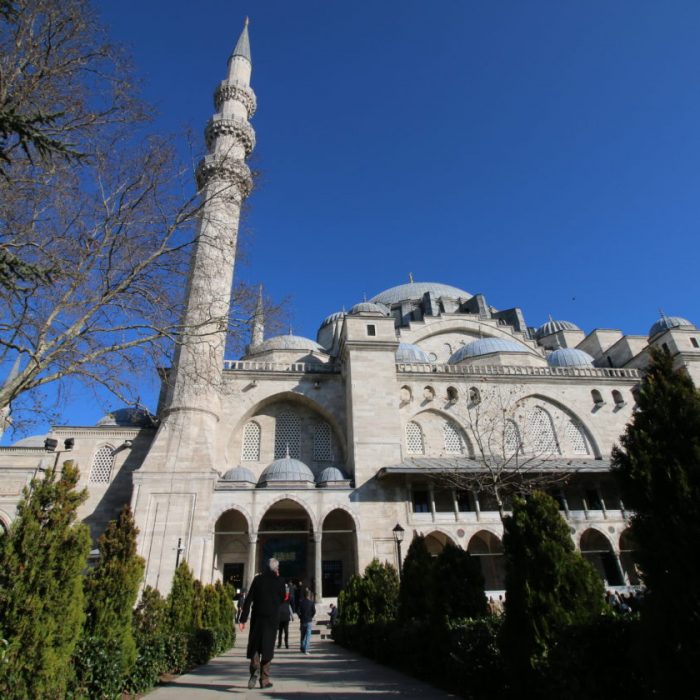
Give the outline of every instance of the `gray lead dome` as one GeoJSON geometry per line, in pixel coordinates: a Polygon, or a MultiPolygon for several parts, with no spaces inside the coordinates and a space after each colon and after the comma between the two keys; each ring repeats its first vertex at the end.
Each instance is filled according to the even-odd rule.
{"type": "Polygon", "coordinates": [[[263,471],[258,482],[261,484],[273,482],[299,482],[314,483],[314,476],[308,466],[301,461],[290,457],[285,457],[274,461],[263,471]]]}
{"type": "Polygon", "coordinates": [[[252,471],[242,466],[237,466],[237,467],[230,469],[223,475],[222,480],[232,482],[245,482],[254,484],[256,483],[256,479],[252,471]]]}
{"type": "Polygon", "coordinates": [[[426,292],[432,292],[437,298],[444,297],[458,299],[470,299],[473,295],[461,289],[449,285],[432,282],[413,282],[406,284],[396,286],[386,290],[373,297],[370,301],[376,303],[380,303],[388,306],[409,300],[420,300],[426,292]]]}
{"type": "Polygon", "coordinates": [[[499,352],[522,353],[528,353],[527,348],[515,342],[499,338],[483,338],[467,344],[458,349],[449,359],[449,364],[456,364],[466,359],[499,352]]]}
{"type": "Polygon", "coordinates": [[[649,339],[661,333],[673,328],[686,327],[692,329],[696,329],[695,325],[687,319],[680,317],[666,316],[664,315],[656,321],[649,330],[649,339]]]}

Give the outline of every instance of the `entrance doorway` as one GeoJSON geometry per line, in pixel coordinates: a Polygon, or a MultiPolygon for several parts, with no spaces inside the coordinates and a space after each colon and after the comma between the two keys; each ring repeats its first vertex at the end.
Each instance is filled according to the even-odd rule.
{"type": "Polygon", "coordinates": [[[241,590],[244,586],[244,563],[225,563],[223,566],[223,577],[224,583],[230,585],[237,590],[241,590]]]}

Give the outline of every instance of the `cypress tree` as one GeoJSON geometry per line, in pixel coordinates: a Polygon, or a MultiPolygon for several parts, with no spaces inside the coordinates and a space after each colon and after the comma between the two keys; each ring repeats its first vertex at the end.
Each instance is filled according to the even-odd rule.
{"type": "Polygon", "coordinates": [[[360,601],[360,622],[370,624],[379,622],[384,623],[396,620],[398,609],[399,587],[398,573],[395,568],[387,563],[381,564],[375,557],[366,568],[362,580],[361,591],[363,595],[360,601]]]}
{"type": "Polygon", "coordinates": [[[234,591],[231,586],[224,584],[220,581],[217,581],[214,586],[219,602],[219,628],[221,631],[222,647],[222,651],[227,650],[235,644],[236,635],[235,628],[235,605],[233,599],[234,591]]]}
{"type": "Polygon", "coordinates": [[[449,541],[434,563],[433,579],[434,583],[433,592],[434,603],[433,612],[435,616],[453,619],[458,618],[475,618],[484,616],[488,607],[484,590],[484,579],[478,561],[467,552],[449,541]]]}
{"type": "Polygon", "coordinates": [[[80,687],[85,688],[91,697],[112,697],[121,690],[123,680],[131,671],[137,657],[137,649],[133,634],[132,618],[145,563],[137,554],[136,539],[138,532],[130,507],[125,504],[117,520],[111,521],[98,542],[100,557],[98,564],[85,579],[86,609],[87,615],[83,637],[76,656],[80,687]]]}
{"type": "Polygon", "coordinates": [[[434,613],[433,606],[433,576],[434,560],[427,550],[424,535],[415,535],[410,545],[403,563],[400,585],[400,598],[399,613],[402,621],[432,617],[434,613]]]}
{"type": "Polygon", "coordinates": [[[0,635],[8,641],[7,653],[0,667],[0,695],[4,698],[64,698],[72,673],[71,658],[84,621],[83,574],[90,545],[89,528],[76,522],[77,507],[86,499],[86,491],[76,491],[80,471],[68,460],[59,475],[54,469],[47,471],[43,480],[33,479],[18,506],[18,514],[8,533],[0,542],[0,635]]]}
{"type": "Polygon", "coordinates": [[[656,349],[652,351],[652,361],[641,383],[637,399],[638,409],[621,440],[621,447],[613,450],[613,472],[617,475],[625,505],[633,509],[632,531],[639,545],[638,557],[644,580],[649,589],[641,615],[644,638],[639,654],[649,653],[644,666],[655,671],[657,691],[684,694],[678,682],[694,684],[695,689],[700,682],[700,599],[696,593],[700,584],[700,437],[700,395],[686,373],[673,370],[673,360],[667,352],[656,349]]]}
{"type": "Polygon", "coordinates": [[[168,641],[170,670],[177,673],[188,667],[188,652],[195,627],[194,613],[195,609],[195,586],[193,574],[187,563],[183,561],[175,571],[172,587],[167,599],[167,611],[170,636],[168,641]]]}
{"type": "Polygon", "coordinates": [[[355,625],[360,623],[360,602],[363,596],[363,581],[361,576],[356,575],[352,575],[348,582],[338,596],[338,623],[344,625],[355,625]]]}
{"type": "Polygon", "coordinates": [[[593,567],[576,551],[566,523],[560,515],[557,504],[550,496],[536,491],[526,499],[515,498],[512,515],[504,518],[504,548],[506,560],[506,615],[502,631],[501,646],[505,660],[516,677],[522,681],[545,668],[551,646],[555,643],[558,634],[566,625],[587,623],[601,613],[603,599],[603,584],[593,567]]]}

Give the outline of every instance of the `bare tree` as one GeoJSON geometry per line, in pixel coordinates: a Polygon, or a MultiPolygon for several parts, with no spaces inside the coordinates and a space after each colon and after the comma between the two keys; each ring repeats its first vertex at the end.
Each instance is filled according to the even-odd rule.
{"type": "Polygon", "coordinates": [[[556,427],[551,421],[551,416],[527,401],[523,386],[495,384],[463,387],[466,401],[456,412],[465,428],[472,454],[469,458],[453,458],[445,468],[430,473],[431,478],[442,486],[484,494],[493,498],[501,515],[514,495],[548,489],[567,480],[570,474],[556,458],[562,454],[556,427]]]}
{"type": "MultiPolygon", "coordinates": [[[[7,366],[19,356],[19,371],[0,390],[0,410],[50,384],[75,378],[93,387],[104,387],[123,403],[139,403],[138,383],[143,370],[166,364],[170,350],[186,330],[180,327],[191,249],[197,234],[196,222],[206,204],[194,193],[192,169],[179,163],[171,140],[147,134],[149,109],[134,96],[132,75],[121,50],[107,42],[87,0],[16,0],[0,7],[0,160],[0,364],[7,366]],[[8,116],[19,115],[34,131],[14,126],[8,116]]],[[[239,347],[253,311],[257,291],[239,283],[235,286],[230,316],[203,323],[202,334],[227,325],[239,347]]],[[[188,337],[196,336],[198,329],[186,328],[188,337]]]]}

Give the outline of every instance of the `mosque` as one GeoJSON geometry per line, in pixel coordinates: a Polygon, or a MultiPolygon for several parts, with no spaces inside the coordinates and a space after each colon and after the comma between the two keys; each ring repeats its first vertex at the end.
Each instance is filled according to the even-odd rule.
{"type": "Polygon", "coordinates": [[[22,489],[39,470],[68,458],[78,461],[89,496],[80,513],[96,537],[126,502],[132,505],[139,529],[139,551],[146,561],[146,583],[168,591],[177,562],[186,560],[203,583],[223,579],[246,587],[267,556],[281,561],[282,575],[310,583],[319,598],[334,598],[351,575],[362,571],[374,557],[398,566],[414,533],[422,534],[435,555],[450,541],[479,557],[488,591],[504,589],[501,511],[509,506],[498,502],[483,476],[494,470],[520,471],[523,477],[552,474],[548,487],[557,498],[575,543],[610,586],[635,585],[634,544],[628,531],[629,517],[609,475],[611,449],[635,411],[635,392],[651,346],[665,347],[698,385],[700,381],[700,331],[688,320],[664,315],[653,323],[647,336],[625,335],[614,329],[582,330],[570,321],[551,319],[537,328],[529,326],[520,307],[498,310],[485,297],[445,283],[407,281],[322,320],[315,340],[290,334],[265,338],[262,302],[254,315],[248,352],[238,361],[224,357],[226,330],[220,322],[229,309],[240,208],[252,185],[246,159],[256,144],[250,120],[257,106],[250,82],[252,67],[247,22],[215,94],[216,111],[206,128],[208,152],[199,167],[196,180],[205,205],[188,288],[184,336],[166,376],[155,416],[136,409],[118,409],[92,426],[55,426],[49,434],[24,439],[0,450],[0,523],[6,528],[14,517],[22,489]]]}

